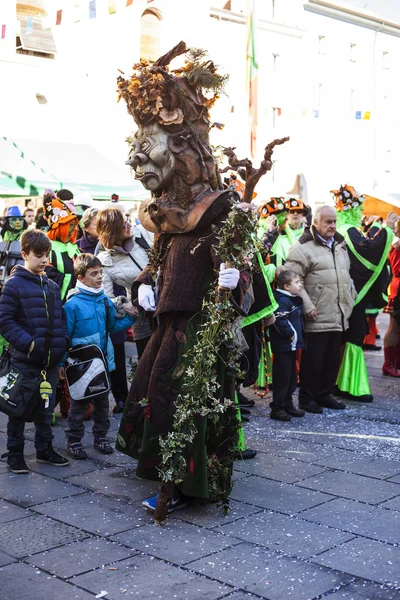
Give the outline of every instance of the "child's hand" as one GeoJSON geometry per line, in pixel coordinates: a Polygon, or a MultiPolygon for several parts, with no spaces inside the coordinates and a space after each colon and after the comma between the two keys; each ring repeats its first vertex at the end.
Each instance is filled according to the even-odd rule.
{"type": "Polygon", "coordinates": [[[273,314],[268,318],[264,319],[264,326],[266,327],[270,326],[274,324],[276,319],[274,314],[273,314]]]}
{"type": "Polygon", "coordinates": [[[64,380],[65,378],[65,368],[63,367],[58,367],[58,376],[60,380],[64,380]]]}
{"type": "Polygon", "coordinates": [[[131,302],[127,302],[122,304],[122,310],[129,315],[137,318],[139,316],[139,312],[138,308],[133,306],[131,302]]]}

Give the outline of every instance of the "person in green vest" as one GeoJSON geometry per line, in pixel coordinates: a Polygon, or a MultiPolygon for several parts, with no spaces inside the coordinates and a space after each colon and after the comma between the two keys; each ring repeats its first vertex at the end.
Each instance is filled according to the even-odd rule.
{"type": "Polygon", "coordinates": [[[11,206],[6,209],[6,213],[4,217],[4,224],[1,231],[1,238],[3,242],[8,242],[19,241],[23,233],[28,226],[18,206],[11,206]]]}
{"type": "Polygon", "coordinates": [[[261,205],[258,210],[260,215],[257,237],[261,240],[267,239],[272,245],[269,255],[270,264],[271,263],[278,267],[282,266],[286,258],[289,247],[287,238],[280,235],[287,217],[287,210],[285,206],[283,197],[271,197],[269,201],[261,205]]]}
{"type": "Polygon", "coordinates": [[[336,383],[335,394],[353,400],[363,402],[372,402],[374,398],[371,394],[365,360],[362,347],[366,331],[366,310],[368,303],[372,303],[375,308],[383,307],[385,303],[384,293],[387,288],[389,281],[386,265],[389,252],[394,237],[393,230],[397,215],[388,214],[386,226],[379,230],[373,238],[368,238],[361,229],[363,204],[367,196],[359,194],[351,185],[346,185],[331,191],[334,197],[337,214],[337,231],[345,238],[350,258],[350,275],[354,283],[357,293],[354,303],[354,307],[349,322],[349,327],[345,334],[345,344],[343,356],[336,383]]]}
{"type": "Polygon", "coordinates": [[[310,209],[304,203],[300,198],[295,198],[291,197],[284,201],[284,204],[287,211],[287,216],[284,228],[280,235],[286,235],[290,247],[303,236],[305,225],[305,217],[310,209]]]}
{"type": "Polygon", "coordinates": [[[48,223],[50,228],[46,235],[52,240],[52,248],[50,256],[49,264],[46,268],[46,273],[50,279],[59,285],[61,293],[62,302],[65,303],[69,290],[75,288],[76,280],[73,264],[75,258],[80,254],[80,250],[75,244],[77,237],[79,221],[77,215],[72,212],[65,203],[61,200],[52,192],[47,189],[44,199],[44,216],[48,223]]]}

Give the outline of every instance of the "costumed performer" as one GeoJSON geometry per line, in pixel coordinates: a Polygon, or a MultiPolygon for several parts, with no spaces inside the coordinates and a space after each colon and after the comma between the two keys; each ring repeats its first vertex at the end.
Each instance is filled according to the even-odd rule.
{"type": "Polygon", "coordinates": [[[349,321],[349,327],[345,333],[345,346],[341,364],[336,384],[335,393],[346,398],[362,402],[372,402],[374,398],[371,394],[362,346],[366,331],[366,307],[369,302],[375,307],[383,307],[385,303],[383,294],[388,285],[388,272],[386,267],[387,259],[393,238],[393,231],[394,223],[397,217],[393,215],[388,215],[387,224],[372,238],[367,238],[361,229],[363,204],[367,196],[359,194],[351,185],[346,185],[337,190],[330,191],[334,196],[337,214],[337,230],[345,239],[349,253],[350,261],[350,275],[354,283],[357,294],[349,321]]]}
{"type": "Polygon", "coordinates": [[[28,227],[28,225],[23,216],[18,206],[11,206],[6,209],[5,217],[4,215],[3,219],[4,223],[1,232],[1,241],[6,242],[19,241],[23,233],[28,227]]]}
{"type": "MultiPolygon", "coordinates": [[[[136,65],[133,76],[128,80],[118,77],[119,92],[139,128],[131,140],[132,147],[128,162],[135,171],[135,176],[151,194],[151,199],[141,204],[139,218],[144,227],[155,234],[156,238],[149,264],[132,285],[132,298],[138,297],[139,306],[154,314],[157,326],[139,362],[128,398],[117,438],[117,449],[138,459],[137,475],[142,478],[161,482],[159,497],[149,499],[143,505],[155,511],[155,522],[163,522],[167,509],[186,505],[188,497],[209,501],[225,500],[230,493],[232,468],[237,441],[238,421],[234,404],[235,378],[227,372],[225,348],[219,348],[223,356],[214,366],[213,383],[208,395],[199,401],[209,400],[211,407],[207,406],[202,414],[193,414],[188,398],[193,398],[190,393],[182,393],[184,381],[193,377],[193,363],[208,357],[190,354],[204,323],[203,305],[211,284],[217,280],[222,289],[236,290],[239,306],[245,294],[245,283],[238,270],[222,263],[214,248],[222,242],[217,236],[227,219],[236,195],[230,191],[224,191],[209,141],[210,118],[208,111],[215,101],[226,80],[218,74],[214,65],[201,50],[189,51],[184,66],[174,71],[167,69],[170,61],[188,50],[183,41],[152,65],[144,61],[136,65]],[[176,466],[172,464],[170,474],[160,473],[172,456],[176,456],[179,473],[184,472],[179,480],[172,476],[176,466]],[[177,415],[187,424],[187,429],[182,431],[177,415]],[[211,91],[211,99],[204,95],[211,91]]],[[[211,357],[216,348],[210,348],[211,357]]]]}

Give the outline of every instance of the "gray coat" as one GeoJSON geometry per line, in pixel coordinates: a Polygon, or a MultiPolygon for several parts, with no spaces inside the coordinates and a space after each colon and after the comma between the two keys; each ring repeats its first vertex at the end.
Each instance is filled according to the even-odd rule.
{"type": "MultiPolygon", "coordinates": [[[[135,241],[135,237],[143,237],[151,248],[154,238],[153,234],[144,229],[143,225],[136,225],[133,229],[134,237],[126,241],[123,248],[115,247],[109,250],[101,250],[97,255],[103,266],[103,280],[104,292],[108,297],[113,298],[113,284],[115,283],[125,288],[129,299],[131,296],[131,286],[137,277],[147,265],[149,260],[148,256],[148,252],[135,241]]],[[[150,335],[151,331],[148,325],[147,319],[142,318],[138,318],[133,327],[134,339],[142,339],[150,335]]]]}
{"type": "Polygon", "coordinates": [[[299,241],[294,244],[289,251],[284,268],[296,271],[302,277],[304,288],[300,295],[304,301],[305,332],[344,331],[348,328],[348,321],[352,311],[356,294],[354,284],[350,276],[350,260],[344,238],[337,232],[334,237],[334,243],[332,249],[322,243],[317,234],[314,226],[307,229],[299,241]],[[318,315],[315,321],[307,319],[307,315],[315,309],[317,310],[318,315]]]}

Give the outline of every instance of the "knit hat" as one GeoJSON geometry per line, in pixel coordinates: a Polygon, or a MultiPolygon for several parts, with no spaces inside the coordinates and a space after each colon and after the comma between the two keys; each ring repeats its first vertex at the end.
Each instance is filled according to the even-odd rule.
{"type": "Polygon", "coordinates": [[[56,193],[58,198],[63,201],[70,201],[74,199],[74,194],[69,190],[65,188],[65,189],[58,190],[56,193]]]}
{"type": "Polygon", "coordinates": [[[260,206],[258,210],[260,214],[260,218],[265,218],[271,215],[276,215],[286,211],[285,205],[283,197],[272,197],[269,201],[260,206]]]}
{"type": "Polygon", "coordinates": [[[335,203],[335,207],[337,211],[346,211],[351,209],[358,208],[362,205],[366,198],[364,195],[361,195],[351,186],[347,184],[345,186],[341,186],[339,190],[331,190],[331,192],[334,196],[335,203]]]}

